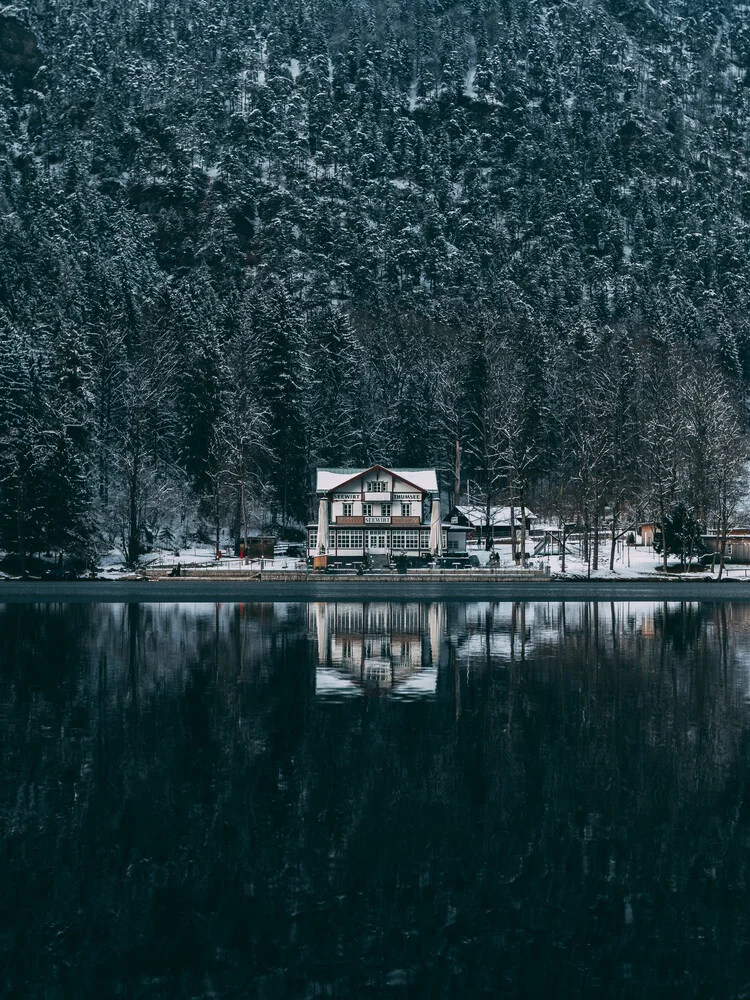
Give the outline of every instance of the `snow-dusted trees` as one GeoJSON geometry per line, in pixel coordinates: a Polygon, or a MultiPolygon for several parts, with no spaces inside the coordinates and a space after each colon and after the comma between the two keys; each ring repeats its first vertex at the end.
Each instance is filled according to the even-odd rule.
{"type": "Polygon", "coordinates": [[[173,404],[177,361],[174,343],[159,308],[151,302],[147,313],[134,333],[130,359],[126,362],[118,383],[115,404],[116,422],[113,434],[113,447],[115,458],[115,484],[111,494],[111,516],[118,526],[126,559],[132,565],[136,564],[143,550],[146,532],[152,533],[166,515],[177,508],[175,482],[180,472],[176,464],[177,446],[175,411],[173,404]]]}
{"type": "Polygon", "coordinates": [[[298,304],[280,282],[270,282],[267,286],[256,291],[249,297],[246,308],[253,328],[258,349],[255,364],[258,390],[262,400],[262,408],[267,414],[267,480],[272,491],[271,506],[274,516],[284,527],[292,520],[304,520],[308,501],[306,467],[308,429],[304,419],[305,401],[310,390],[303,318],[298,304]]]}
{"type": "MultiPolygon", "coordinates": [[[[660,515],[682,498],[698,518],[712,518],[715,494],[698,407],[689,441],[680,429],[676,387],[684,379],[655,348],[664,339],[684,348],[690,371],[717,365],[734,401],[750,378],[750,305],[745,272],[750,250],[750,201],[741,178],[750,107],[727,65],[745,66],[750,19],[739,4],[731,13],[731,31],[717,32],[716,14],[697,20],[670,1],[643,19],[604,4],[593,22],[587,5],[531,4],[526,0],[464,6],[430,0],[398,8],[383,0],[330,0],[294,9],[260,2],[249,31],[247,7],[220,1],[186,10],[101,0],[98,6],[31,4],[23,18],[43,42],[45,65],[34,78],[0,73],[0,206],[0,309],[33,351],[32,377],[41,403],[17,450],[16,479],[6,477],[0,503],[9,510],[10,483],[36,482],[34,470],[63,426],[80,428],[66,438],[96,496],[92,520],[109,528],[145,478],[127,471],[152,469],[158,502],[123,520],[127,539],[179,495],[182,509],[211,503],[213,529],[237,503],[217,502],[216,482],[225,482],[224,390],[249,377],[232,356],[232,316],[245,315],[258,336],[256,412],[267,413],[262,474],[278,524],[305,520],[313,465],[383,460],[436,465],[455,497],[470,479],[498,503],[525,499],[536,509],[585,526],[596,565],[601,524],[611,525],[609,555],[633,513],[660,515]],[[145,303],[161,302],[158,334],[174,344],[154,419],[149,337],[139,335],[145,303]],[[507,456],[494,472],[491,425],[499,405],[521,423],[506,434],[507,456]],[[592,344],[588,354],[573,342],[585,326],[592,344]],[[145,398],[124,400],[146,384],[145,398]]],[[[35,500],[15,528],[31,533],[35,500]]],[[[701,396],[700,380],[681,405],[701,396]]]]}
{"type": "Polygon", "coordinates": [[[309,323],[309,391],[306,409],[309,432],[310,466],[347,466],[363,461],[363,449],[361,412],[369,408],[370,401],[363,395],[364,351],[354,333],[348,316],[340,309],[325,307],[312,313],[309,323]]]}
{"type": "MultiPolygon", "coordinates": [[[[623,533],[632,530],[634,508],[638,497],[640,448],[638,382],[637,371],[632,343],[627,331],[621,330],[615,334],[606,326],[598,342],[591,387],[593,395],[595,420],[603,446],[602,465],[602,488],[611,526],[609,569],[613,569],[617,541],[623,533]]],[[[594,553],[594,567],[598,568],[598,533],[597,529],[594,553]]]]}

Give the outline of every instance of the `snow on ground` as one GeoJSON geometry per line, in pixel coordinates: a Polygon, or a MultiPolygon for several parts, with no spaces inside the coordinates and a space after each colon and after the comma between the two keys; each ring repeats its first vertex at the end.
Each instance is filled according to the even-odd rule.
{"type": "MultiPolygon", "coordinates": [[[[613,569],[609,569],[610,546],[608,542],[601,545],[599,553],[599,569],[590,573],[591,579],[641,579],[661,576],[662,557],[649,546],[638,545],[629,547],[621,543],[617,544],[613,569]]],[[[578,555],[568,552],[565,561],[565,577],[585,577],[589,576],[587,563],[578,555]]],[[[529,566],[535,568],[549,567],[552,575],[562,575],[562,561],[560,556],[532,556],[526,561],[529,566]]],[[[723,577],[737,580],[750,578],[750,566],[726,563],[723,577]]],[[[511,568],[510,548],[507,544],[497,547],[501,557],[500,568],[511,568]]],[[[480,566],[489,565],[489,554],[485,549],[469,547],[469,552],[479,559],[480,566]]],[[[679,560],[671,556],[667,558],[669,567],[676,568],[679,560]]],[[[703,569],[704,575],[710,575],[710,566],[703,569]]],[[[714,578],[718,577],[718,563],[713,572],[714,578]]],[[[533,547],[533,539],[531,544],[527,540],[527,552],[533,547]]]]}

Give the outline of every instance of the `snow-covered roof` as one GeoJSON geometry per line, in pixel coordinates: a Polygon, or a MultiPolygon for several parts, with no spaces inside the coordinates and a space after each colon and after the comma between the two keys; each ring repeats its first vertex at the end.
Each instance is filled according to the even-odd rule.
{"type": "MultiPolygon", "coordinates": [[[[454,509],[468,519],[470,526],[482,527],[487,525],[487,511],[486,507],[471,505],[457,505],[454,509]]],[[[511,508],[507,506],[492,506],[490,510],[490,525],[495,526],[510,526],[510,514],[511,508]]],[[[514,523],[520,526],[520,507],[516,506],[514,510],[514,523]]],[[[537,516],[526,508],[526,517],[531,520],[537,520],[537,516]]]]}
{"type": "Polygon", "coordinates": [[[426,492],[437,492],[437,481],[435,469],[399,468],[388,468],[384,466],[370,466],[358,468],[321,468],[317,470],[317,492],[328,492],[335,489],[356,477],[364,474],[375,468],[380,468],[396,477],[405,481],[426,492]]]}

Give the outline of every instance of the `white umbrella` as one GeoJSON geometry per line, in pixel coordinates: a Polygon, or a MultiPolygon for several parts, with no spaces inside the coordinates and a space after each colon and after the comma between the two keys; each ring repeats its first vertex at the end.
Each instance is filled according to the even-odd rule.
{"type": "Polygon", "coordinates": [[[328,608],[326,603],[317,603],[315,606],[316,628],[317,635],[318,659],[319,664],[325,666],[328,661],[328,647],[329,639],[328,616],[328,608]]]}
{"type": "Polygon", "coordinates": [[[442,528],[439,496],[433,498],[432,502],[430,531],[429,540],[429,550],[432,555],[437,557],[442,555],[442,528]]]}
{"type": "Polygon", "coordinates": [[[431,662],[434,668],[439,665],[441,638],[445,627],[445,605],[442,603],[434,603],[430,605],[428,619],[428,626],[430,639],[431,655],[431,662]]]}
{"type": "Polygon", "coordinates": [[[328,506],[328,501],[324,498],[320,500],[319,509],[318,525],[317,544],[317,554],[324,554],[328,552],[329,544],[329,529],[328,506]]]}

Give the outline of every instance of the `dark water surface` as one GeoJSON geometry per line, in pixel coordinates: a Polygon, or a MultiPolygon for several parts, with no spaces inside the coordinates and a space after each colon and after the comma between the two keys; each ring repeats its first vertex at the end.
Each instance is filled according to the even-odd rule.
{"type": "Polygon", "coordinates": [[[0,995],[27,997],[529,997],[750,997],[750,604],[439,604],[369,603],[311,604],[156,604],[0,605],[0,995]]]}

